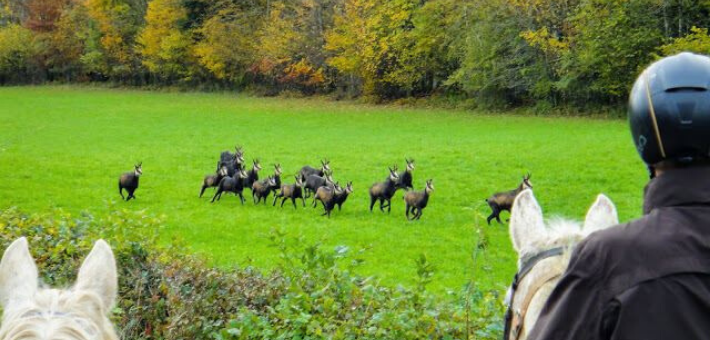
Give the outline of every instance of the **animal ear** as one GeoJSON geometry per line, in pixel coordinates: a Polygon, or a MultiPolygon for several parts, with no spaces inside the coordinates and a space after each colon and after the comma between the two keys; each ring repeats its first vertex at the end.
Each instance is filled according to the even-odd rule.
{"type": "Polygon", "coordinates": [[[23,237],[14,241],[6,250],[0,262],[0,305],[6,309],[10,300],[25,300],[31,298],[37,290],[38,286],[38,271],[35,263],[29,251],[27,239],[23,237]]]}
{"type": "Polygon", "coordinates": [[[516,251],[520,254],[522,250],[529,246],[537,240],[546,235],[546,230],[544,226],[542,210],[535,198],[532,191],[528,189],[521,192],[516,198],[511,211],[510,224],[510,232],[513,245],[516,251]]]}
{"type": "Polygon", "coordinates": [[[101,299],[105,312],[109,312],[115,301],[117,293],[117,272],[115,259],[112,251],[109,245],[103,240],[98,240],[80,268],[75,289],[94,293],[101,299]]]}
{"type": "Polygon", "coordinates": [[[599,194],[595,202],[590,208],[585,218],[583,231],[587,236],[593,232],[613,226],[619,223],[617,211],[614,204],[606,195],[599,194]]]}

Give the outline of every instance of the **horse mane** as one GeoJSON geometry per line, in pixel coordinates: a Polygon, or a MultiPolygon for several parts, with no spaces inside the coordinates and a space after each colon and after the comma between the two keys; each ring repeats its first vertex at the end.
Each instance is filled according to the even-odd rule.
{"type": "Polygon", "coordinates": [[[27,339],[44,339],[46,335],[52,335],[52,339],[81,340],[101,339],[106,340],[117,340],[118,338],[110,321],[105,317],[106,313],[97,294],[85,291],[46,289],[40,289],[35,295],[33,300],[23,302],[18,306],[5,311],[0,332],[0,339],[4,340],[27,339]]]}

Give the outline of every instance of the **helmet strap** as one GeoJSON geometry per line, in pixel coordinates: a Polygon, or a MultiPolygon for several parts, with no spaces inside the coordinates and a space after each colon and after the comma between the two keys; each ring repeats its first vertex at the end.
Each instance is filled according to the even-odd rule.
{"type": "Polygon", "coordinates": [[[653,180],[656,176],[655,173],[655,169],[652,165],[648,165],[647,167],[649,174],[649,179],[653,180]]]}

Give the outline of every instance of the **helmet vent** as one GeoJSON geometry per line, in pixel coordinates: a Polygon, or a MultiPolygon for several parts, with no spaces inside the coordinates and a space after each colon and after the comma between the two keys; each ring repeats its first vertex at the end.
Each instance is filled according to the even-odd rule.
{"type": "Polygon", "coordinates": [[[707,91],[707,88],[701,87],[673,87],[675,88],[670,88],[665,90],[665,92],[669,93],[688,92],[703,92],[707,91]]]}

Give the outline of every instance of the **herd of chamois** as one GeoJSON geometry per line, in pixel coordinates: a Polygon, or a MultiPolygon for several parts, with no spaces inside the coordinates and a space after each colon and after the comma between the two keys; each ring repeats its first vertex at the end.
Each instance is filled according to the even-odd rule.
{"type": "MultiPolygon", "coordinates": [[[[231,193],[238,197],[243,205],[245,201],[243,193],[245,188],[250,190],[254,204],[266,203],[269,196],[273,194],[272,207],[281,199],[281,208],[288,199],[297,208],[296,200],[300,199],[304,208],[307,198],[313,197],[312,206],[317,207],[319,200],[324,208],[323,216],[330,216],[336,205],[339,211],[353,190],[353,183],[348,181],[344,187],[334,180],[329,160],[321,160],[321,166],[317,168],[306,165],[293,177],[294,182],[290,184],[282,183],[281,178],[283,170],[280,164],[274,164],[274,174],[259,180],[259,172],[263,169],[258,158],[252,161],[251,169],[247,170],[243,149],[235,146],[235,152],[223,151],[220,155],[215,172],[204,177],[199,195],[201,198],[207,188],[217,188],[210,202],[219,201],[224,193],[231,193]]],[[[402,189],[406,191],[404,195],[405,207],[405,215],[408,220],[419,220],[434,188],[433,179],[428,179],[423,191],[410,191],[413,187],[413,172],[415,168],[414,159],[405,158],[407,168],[399,173],[396,165],[388,168],[389,174],[384,181],[374,183],[369,189],[370,203],[369,208],[372,213],[375,204],[379,201],[379,209],[383,212],[391,212],[391,201],[397,190],[402,189]]],[[[516,195],[526,188],[532,188],[529,173],[518,188],[510,191],[497,193],[486,200],[493,212],[487,219],[488,225],[493,218],[501,222],[499,215],[504,209],[509,211],[516,195]]],[[[119,192],[124,200],[136,199],[134,193],[137,188],[142,171],[142,163],[137,163],[133,171],[122,174],[119,179],[119,192]],[[123,194],[124,189],[128,192],[127,198],[123,194]]]]}

